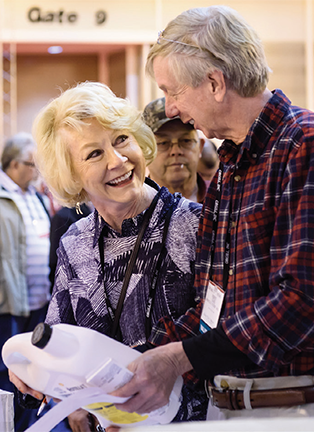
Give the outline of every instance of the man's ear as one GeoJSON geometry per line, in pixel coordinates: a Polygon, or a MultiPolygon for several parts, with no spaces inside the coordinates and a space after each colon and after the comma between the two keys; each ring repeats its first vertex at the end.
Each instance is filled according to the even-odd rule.
{"type": "Polygon", "coordinates": [[[223,73],[219,70],[215,70],[207,75],[207,77],[209,81],[211,91],[214,97],[217,102],[222,102],[224,98],[226,91],[226,84],[225,79],[223,73]]]}
{"type": "Polygon", "coordinates": [[[11,169],[17,169],[20,162],[14,159],[12,160],[11,161],[8,168],[11,169]]]}
{"type": "Polygon", "coordinates": [[[200,152],[199,156],[201,159],[203,149],[205,144],[205,139],[201,138],[200,139],[199,141],[200,145],[200,152]]]}

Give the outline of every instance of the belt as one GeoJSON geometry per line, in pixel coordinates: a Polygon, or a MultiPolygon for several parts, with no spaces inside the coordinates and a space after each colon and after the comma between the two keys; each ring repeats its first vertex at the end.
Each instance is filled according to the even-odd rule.
{"type": "MultiPolygon", "coordinates": [[[[252,408],[273,407],[286,407],[306,404],[309,403],[314,403],[314,386],[307,386],[303,387],[299,387],[279,389],[263,390],[250,390],[250,402],[252,408]]],[[[212,404],[217,407],[222,409],[237,410],[245,409],[244,398],[244,394],[243,390],[231,389],[219,389],[212,387],[208,387],[212,404]]]]}

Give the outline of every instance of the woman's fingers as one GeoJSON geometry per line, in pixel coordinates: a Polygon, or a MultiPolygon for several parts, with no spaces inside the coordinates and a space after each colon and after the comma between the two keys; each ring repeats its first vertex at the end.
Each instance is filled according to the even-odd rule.
{"type": "Polygon", "coordinates": [[[10,381],[14,384],[19,391],[24,394],[28,394],[40,400],[43,399],[44,395],[41,393],[33,389],[28,386],[21,380],[10,370],[9,371],[9,377],[10,381]]]}

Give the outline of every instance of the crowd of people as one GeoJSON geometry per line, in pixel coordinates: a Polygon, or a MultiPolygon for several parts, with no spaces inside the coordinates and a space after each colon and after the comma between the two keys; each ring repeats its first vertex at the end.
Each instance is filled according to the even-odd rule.
{"type": "MultiPolygon", "coordinates": [[[[104,84],[87,82],[68,89],[42,109],[34,122],[33,137],[18,134],[4,146],[0,176],[0,265],[2,302],[0,320],[9,333],[1,333],[1,343],[17,332],[29,331],[42,319],[48,324],[67,323],[94,329],[144,353],[128,367],[135,376],[113,395],[130,398],[117,408],[130,412],[147,413],[166,404],[178,375],[184,378],[179,411],[173,421],[219,420],[237,417],[314,416],[314,334],[313,198],[314,192],[314,112],[293,105],[282,91],[268,89],[269,69],[261,41],[255,31],[236,11],[223,5],[187,10],[169,23],[149,52],[145,71],[156,81],[165,96],[149,103],[141,113],[126,100],[119,98],[104,84]],[[50,220],[42,199],[31,185],[36,175],[35,163],[45,182],[62,209],[50,220]],[[224,140],[217,152],[213,138],[224,140]],[[50,235],[50,290],[49,275],[49,231],[50,235]]],[[[10,379],[17,389],[16,430],[21,430],[22,414],[38,406],[43,397],[10,372],[10,379]]],[[[69,424],[73,432],[93,430],[90,414],[81,409],[70,415],[69,424]]],[[[1,362],[0,388],[12,389],[5,367],[1,362]]]]}

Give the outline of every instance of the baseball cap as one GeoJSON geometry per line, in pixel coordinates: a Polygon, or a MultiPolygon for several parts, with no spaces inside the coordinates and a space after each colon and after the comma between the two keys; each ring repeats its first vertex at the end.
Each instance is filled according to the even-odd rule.
{"type": "Polygon", "coordinates": [[[153,133],[156,133],[162,125],[168,122],[177,119],[181,118],[178,116],[171,118],[167,117],[165,111],[165,97],[154,100],[145,106],[143,113],[143,118],[146,124],[152,129],[153,133]]]}

